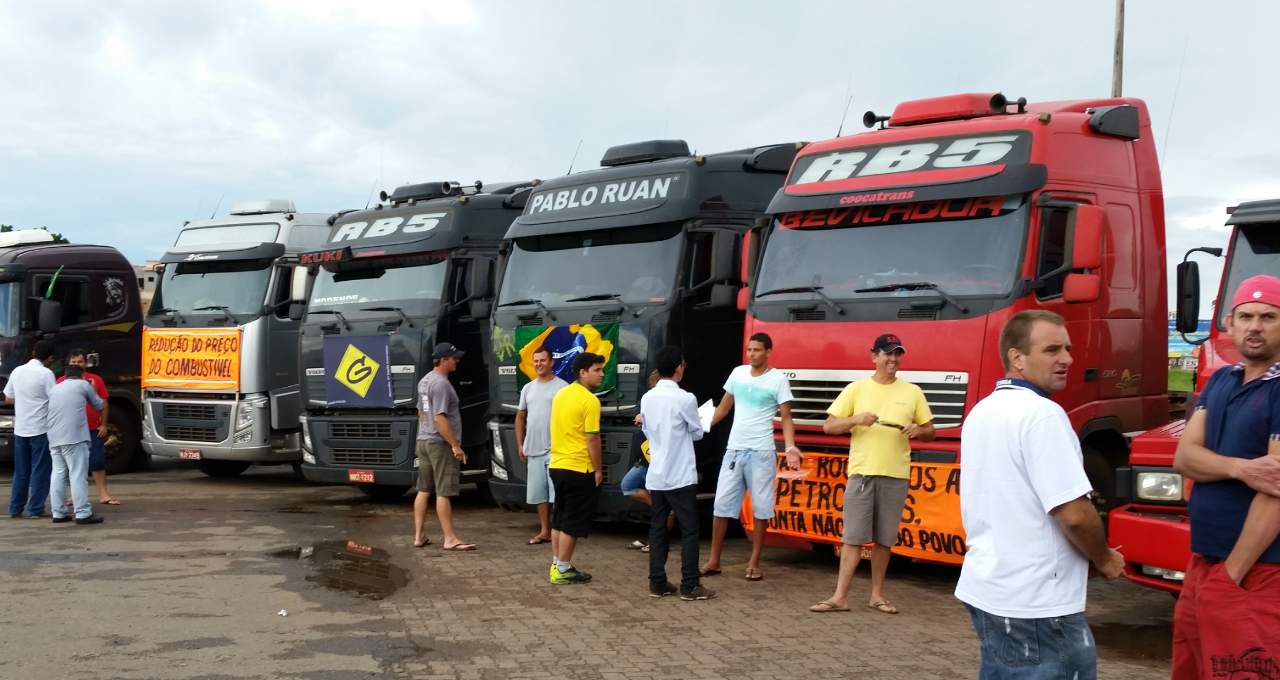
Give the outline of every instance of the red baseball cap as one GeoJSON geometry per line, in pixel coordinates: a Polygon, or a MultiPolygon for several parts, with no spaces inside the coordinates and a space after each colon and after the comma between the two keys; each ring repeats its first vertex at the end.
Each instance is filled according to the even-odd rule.
{"type": "Polygon", "coordinates": [[[1280,278],[1264,275],[1256,275],[1243,281],[1236,290],[1231,302],[1231,309],[1233,310],[1240,305],[1251,302],[1260,302],[1280,309],[1280,278]]]}

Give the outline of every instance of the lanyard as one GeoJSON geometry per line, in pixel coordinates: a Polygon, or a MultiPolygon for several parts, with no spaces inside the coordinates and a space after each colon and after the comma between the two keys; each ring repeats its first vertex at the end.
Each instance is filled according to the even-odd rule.
{"type": "Polygon", "coordinates": [[[996,389],[1021,388],[1029,390],[1041,397],[1048,398],[1048,394],[1038,386],[1024,379],[1012,378],[1006,378],[996,381],[996,389]]]}

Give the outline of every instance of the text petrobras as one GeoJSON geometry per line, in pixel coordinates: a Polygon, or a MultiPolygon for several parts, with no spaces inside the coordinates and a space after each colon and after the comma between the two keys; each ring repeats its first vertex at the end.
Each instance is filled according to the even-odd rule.
{"type": "Polygon", "coordinates": [[[909,143],[844,149],[814,154],[798,158],[787,183],[797,185],[906,172],[963,168],[994,164],[1000,162],[1025,162],[1028,136],[1024,134],[1010,133],[1006,134],[927,140],[909,143]]]}
{"type": "Polygon", "coordinates": [[[537,193],[533,195],[526,210],[526,214],[536,214],[596,206],[648,200],[665,200],[669,195],[673,181],[679,177],[676,175],[636,178],[537,193]]]}

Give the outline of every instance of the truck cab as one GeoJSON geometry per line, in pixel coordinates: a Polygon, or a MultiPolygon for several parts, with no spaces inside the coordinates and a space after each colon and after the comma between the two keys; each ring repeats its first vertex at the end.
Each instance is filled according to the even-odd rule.
{"type": "Polygon", "coordinates": [[[289,317],[290,308],[306,287],[305,270],[299,263],[299,254],[324,246],[330,232],[329,213],[298,213],[292,201],[273,199],[235,203],[227,217],[186,223],[160,261],[162,269],[145,322],[142,373],[144,397],[143,446],[151,455],[192,460],[207,476],[234,477],[253,464],[301,464],[301,390],[298,372],[298,320],[289,317]]]}
{"type": "MultiPolygon", "coordinates": [[[[657,351],[667,343],[682,346],[689,365],[682,387],[703,400],[719,395],[724,379],[741,358],[743,314],[735,304],[742,281],[743,238],[758,221],[795,155],[796,144],[763,146],[707,155],[693,155],[683,140],[659,140],[612,147],[605,152],[600,168],[549,180],[535,186],[524,211],[507,232],[501,265],[501,281],[492,323],[489,426],[493,443],[491,491],[500,505],[519,509],[525,505],[526,466],[516,453],[514,423],[521,387],[534,377],[531,354],[543,344],[552,349],[555,374],[571,383],[575,378],[569,365],[583,350],[605,356],[605,380],[597,392],[602,408],[601,432],[604,482],[597,510],[605,517],[622,518],[644,510],[618,490],[623,475],[640,457],[641,431],[633,425],[657,351]]],[[[712,434],[697,445],[702,492],[714,489],[715,469],[723,452],[723,435],[712,434]]]]}
{"type": "MultiPolygon", "coordinates": [[[[1180,420],[1142,434],[1133,440],[1130,464],[1118,470],[1116,487],[1128,502],[1114,509],[1108,518],[1110,543],[1121,546],[1126,559],[1126,577],[1140,585],[1176,592],[1180,590],[1190,555],[1190,529],[1186,506],[1194,486],[1173,469],[1174,456],[1186,422],[1180,420]]],[[[1232,226],[1223,274],[1218,285],[1208,337],[1199,345],[1195,384],[1197,392],[1218,369],[1240,362],[1241,356],[1225,327],[1226,311],[1218,303],[1228,299],[1244,279],[1258,275],[1280,276],[1280,199],[1246,202],[1228,209],[1227,225],[1232,226]]],[[[1196,332],[1201,302],[1199,265],[1188,257],[1177,267],[1176,296],[1176,327],[1183,333],[1196,332]]],[[[1216,254],[1217,249],[1197,248],[1202,251],[1216,254]]]]}
{"type": "Polygon", "coordinates": [[[489,470],[488,437],[485,419],[489,398],[486,345],[499,243],[524,205],[528,184],[462,186],[455,182],[432,182],[399,187],[374,208],[335,216],[332,235],[321,249],[303,255],[302,261],[316,272],[301,336],[305,404],[302,475],[313,481],[355,484],[373,498],[390,499],[400,496],[416,482],[417,382],[433,369],[431,350],[437,342],[450,342],[467,353],[451,379],[459,397],[464,432],[457,433],[469,457],[462,476],[483,486],[489,470]]]}
{"type": "Polygon", "coordinates": [[[746,332],[768,332],[774,340],[772,363],[790,376],[798,441],[806,456],[806,478],[781,482],[768,538],[773,544],[799,547],[840,542],[839,523],[850,437],[822,434],[825,411],[846,384],[873,374],[870,347],[880,333],[895,333],[908,349],[897,377],[921,386],[933,413],[937,439],[912,443],[911,487],[896,552],[920,559],[959,564],[966,548],[959,510],[960,435],[966,414],[1004,375],[997,339],[1005,321],[1022,310],[1050,310],[1065,317],[1075,360],[1069,387],[1053,397],[1068,413],[1084,448],[1086,470],[1102,504],[1114,503],[1113,472],[1129,459],[1125,435],[1167,421],[1165,252],[1162,191],[1147,107],[1140,99],[1123,98],[1029,104],[989,92],[903,102],[887,117],[868,112],[863,123],[873,130],[809,145],[800,151],[785,184],[768,208],[772,218],[761,232],[761,255],[752,276],[746,332]]]}
{"type": "MultiPolygon", "coordinates": [[[[146,461],[139,448],[141,402],[137,369],[141,345],[142,311],[132,266],[122,254],[108,246],[59,243],[45,230],[22,230],[0,233],[0,388],[14,368],[26,362],[36,340],[51,340],[55,348],[54,371],[60,373],[69,350],[85,349],[90,370],[103,377],[109,394],[107,470],[114,475],[146,461]]],[[[0,405],[0,460],[12,461],[13,407],[0,405]]]]}

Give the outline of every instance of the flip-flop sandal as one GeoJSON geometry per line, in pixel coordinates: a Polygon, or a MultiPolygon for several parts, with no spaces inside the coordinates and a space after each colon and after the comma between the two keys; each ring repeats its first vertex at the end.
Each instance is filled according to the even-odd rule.
{"type": "Polygon", "coordinates": [[[760,581],[763,579],[763,575],[760,569],[756,568],[750,568],[746,570],[744,578],[748,581],[760,581]]]}
{"type": "Polygon", "coordinates": [[[110,499],[100,501],[100,503],[104,505],[117,506],[121,505],[121,503],[118,499],[112,498],[108,498],[110,499]]]}
{"type": "Polygon", "coordinates": [[[418,543],[416,542],[412,545],[416,548],[421,548],[431,544],[431,540],[428,538],[423,541],[424,542],[418,543]]]}
{"type": "Polygon", "coordinates": [[[475,551],[477,548],[476,544],[462,543],[447,547],[442,547],[442,550],[447,551],[459,551],[457,552],[475,551]]]}
{"type": "Polygon", "coordinates": [[[650,553],[651,549],[649,545],[645,545],[639,549],[641,553],[646,553],[644,554],[650,553]]]}
{"type": "Polygon", "coordinates": [[[707,577],[719,575],[722,573],[722,570],[717,568],[713,569],[701,568],[699,571],[699,575],[702,577],[707,577]]]}
{"type": "Polygon", "coordinates": [[[898,614],[898,609],[887,600],[883,600],[875,603],[869,604],[868,607],[882,613],[889,614],[898,614]]]}
{"type": "Polygon", "coordinates": [[[551,539],[546,537],[535,537],[527,540],[527,545],[531,545],[530,546],[543,544],[551,542],[551,539]]]}
{"type": "Polygon", "coordinates": [[[846,612],[851,610],[847,607],[842,607],[828,600],[823,601],[808,608],[810,612],[819,613],[846,612]]]}
{"type": "Polygon", "coordinates": [[[648,547],[646,543],[638,539],[631,542],[627,547],[634,550],[642,550],[648,547]]]}

